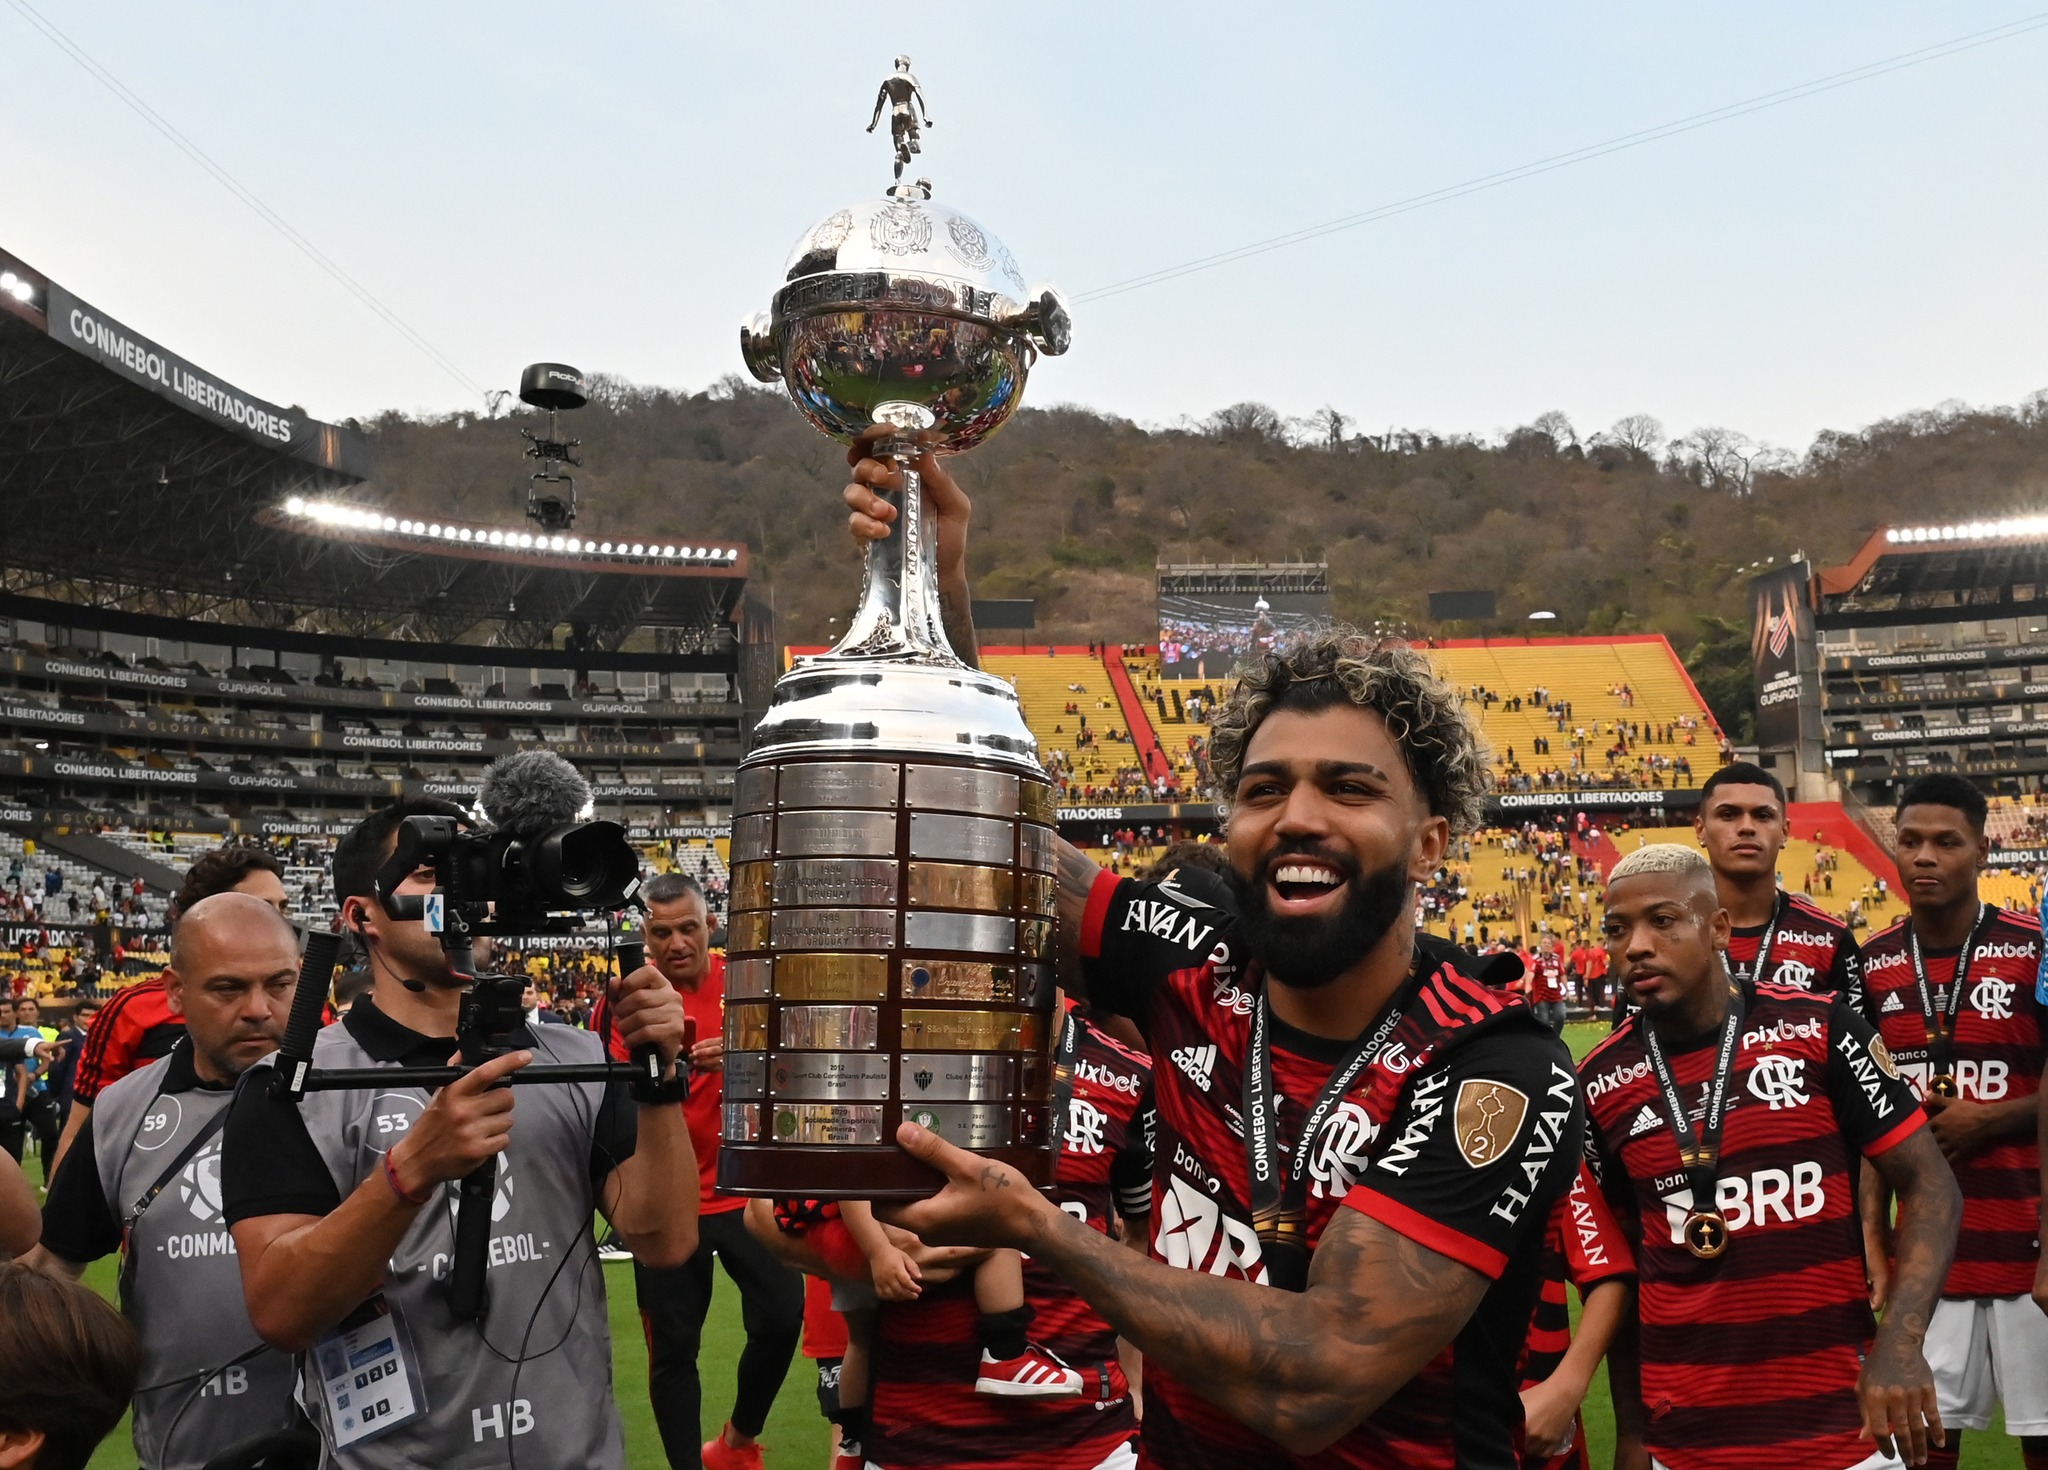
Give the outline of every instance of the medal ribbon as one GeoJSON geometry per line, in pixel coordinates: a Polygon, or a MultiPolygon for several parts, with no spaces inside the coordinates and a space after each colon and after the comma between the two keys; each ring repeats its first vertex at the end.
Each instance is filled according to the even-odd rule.
{"type": "Polygon", "coordinates": [[[1953,1070],[1952,1053],[1955,1024],[1969,969],[1995,906],[1981,904],[1957,963],[1945,999],[1945,1004],[1938,1013],[1916,929],[1909,917],[1907,925],[1908,947],[1928,1044],[1930,1086],[1933,1078],[1950,1076],[1953,1070]]]}
{"type": "Polygon", "coordinates": [[[1771,919],[1759,942],[1759,947],[1751,964],[1745,968],[1730,967],[1734,970],[1734,979],[1739,983],[1761,982],[1767,973],[1767,964],[1782,917],[1789,902],[1787,895],[1779,889],[1774,905],[1771,919]]]}
{"type": "Polygon", "coordinates": [[[1697,1134],[1694,1129],[1654,1024],[1643,1024],[1640,1029],[1647,1057],[1659,1087],[1663,1108],[1688,1176],[1693,1214],[1717,1214],[1718,1166],[1722,1130],[1736,1050],[1745,1012],[1740,990],[1731,986],[1729,1009],[1723,1023],[1707,1105],[1697,1134]]]}
{"type": "Polygon", "coordinates": [[[1271,1019],[1265,986],[1260,984],[1253,1014],[1243,1089],[1244,1132],[1254,1225],[1268,1270],[1269,1284],[1297,1292],[1305,1288],[1309,1255],[1306,1237],[1306,1182],[1313,1143],[1332,1111],[1375,1058],[1402,1018],[1402,1007],[1392,1003],[1373,1027],[1356,1041],[1348,1056],[1334,1068],[1313,1103],[1283,1175],[1275,1157],[1281,1148],[1278,1137],[1278,1099],[1275,1092],[1270,1040],[1271,1019]]]}
{"type": "Polygon", "coordinates": [[[1055,1064],[1052,1126],[1054,1130],[1053,1143],[1056,1158],[1064,1149],[1064,1138],[1069,1126],[1070,1105],[1075,1083],[1075,1071],[1079,1037],[1079,1022],[1076,1010],[1069,1006],[1065,1011],[1055,1055],[1055,1064]]]}

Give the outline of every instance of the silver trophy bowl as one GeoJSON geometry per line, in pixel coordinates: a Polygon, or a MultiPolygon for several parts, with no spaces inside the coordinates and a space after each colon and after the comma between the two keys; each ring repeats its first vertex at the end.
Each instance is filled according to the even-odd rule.
{"type": "Polygon", "coordinates": [[[921,180],[831,214],[797,242],[769,310],[742,327],[741,350],[755,377],[781,385],[816,428],[844,444],[872,434],[868,452],[903,466],[891,535],[867,545],[861,602],[844,638],[781,677],[742,764],[734,800],[720,1187],[734,1193],[818,1198],[916,1196],[937,1188],[937,1176],[893,1146],[896,1125],[908,1118],[1049,1183],[1053,1157],[1051,1037],[1055,800],[1012,687],[957,656],[942,625],[934,547],[914,458],[965,451],[985,440],[1014,413],[1037,355],[1067,350],[1069,318],[1056,290],[1028,291],[1009,249],[968,215],[935,203],[921,180]]]}

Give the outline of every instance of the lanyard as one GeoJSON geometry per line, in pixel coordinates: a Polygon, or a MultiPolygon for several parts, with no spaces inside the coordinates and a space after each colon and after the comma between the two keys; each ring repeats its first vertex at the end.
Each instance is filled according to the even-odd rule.
{"type": "Polygon", "coordinates": [[[1271,1017],[1265,986],[1260,985],[1254,1011],[1244,1078],[1244,1131],[1254,1223],[1272,1285],[1297,1292],[1305,1288],[1308,1260],[1305,1180],[1315,1140],[1332,1111],[1375,1058],[1403,1016],[1400,1006],[1391,1004],[1376,1026],[1357,1040],[1349,1054],[1332,1071],[1309,1110],[1300,1137],[1287,1163],[1284,1181],[1275,1157],[1279,1151],[1278,1108],[1270,1041],[1271,1017]]]}
{"type": "Polygon", "coordinates": [[[1945,997],[1945,1005],[1938,1014],[1916,928],[1909,917],[1907,925],[1908,946],[1929,1050],[1930,1093],[1940,1096],[1956,1096],[1952,1057],[1955,1024],[1971,963],[1995,906],[1981,904],[1958,960],[1945,997]]]}
{"type": "Polygon", "coordinates": [[[1075,1070],[1079,1038],[1079,1024],[1076,1009],[1067,1007],[1055,1054],[1053,1110],[1052,1122],[1055,1156],[1064,1151],[1065,1141],[1070,1125],[1070,1105],[1075,1083],[1075,1070]]]}
{"type": "Polygon", "coordinates": [[[1716,1207],[1721,1137],[1734,1061],[1744,1016],[1743,998],[1740,989],[1732,985],[1705,1111],[1696,1134],[1654,1025],[1643,1024],[1641,1033],[1647,1057],[1658,1084],[1665,1114],[1688,1176],[1692,1207],[1684,1222],[1684,1244],[1697,1258],[1712,1259],[1727,1249],[1728,1226],[1716,1207]]]}
{"type": "Polygon", "coordinates": [[[1740,984],[1762,982],[1768,973],[1767,964],[1782,917],[1787,904],[1787,898],[1783,891],[1779,890],[1775,899],[1771,919],[1759,941],[1759,945],[1754,959],[1748,967],[1734,970],[1734,979],[1740,984]]]}

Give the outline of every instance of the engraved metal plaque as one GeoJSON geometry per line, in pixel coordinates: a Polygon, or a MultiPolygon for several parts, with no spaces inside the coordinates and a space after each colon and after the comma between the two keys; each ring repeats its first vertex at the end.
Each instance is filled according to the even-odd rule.
{"type": "Polygon", "coordinates": [[[733,1143],[751,1143],[761,1140],[762,1107],[757,1103],[745,1102],[723,1104],[722,1141],[733,1143]]]}
{"type": "Polygon", "coordinates": [[[1016,972],[1013,967],[982,962],[914,959],[904,962],[902,995],[917,1000],[1011,1002],[1018,1000],[1016,972]]]}
{"type": "Polygon", "coordinates": [[[925,1127],[958,1146],[971,1149],[986,1149],[1000,1147],[1012,1142],[1008,1107],[988,1104],[906,1104],[904,1108],[905,1119],[925,1127]]]}
{"type": "Polygon", "coordinates": [[[767,948],[770,926],[770,913],[765,910],[745,912],[735,912],[730,915],[728,923],[728,950],[742,952],[767,948]]]}
{"type": "MultiPolygon", "coordinates": [[[[891,909],[780,909],[774,912],[772,938],[776,949],[826,949],[889,950],[895,945],[896,911],[891,909]]],[[[735,922],[746,916],[735,915],[735,922]]]]}
{"type": "Polygon", "coordinates": [[[904,1008],[901,1017],[903,1050],[968,1051],[1043,1051],[1045,1036],[1045,1019],[1040,1013],[979,1010],[941,1010],[904,1008]]]}
{"type": "Polygon", "coordinates": [[[898,865],[894,860],[869,858],[815,858],[786,860],[774,864],[773,901],[777,908],[810,905],[865,907],[894,904],[897,894],[898,865]]]}
{"type": "Polygon", "coordinates": [[[1007,1101],[1016,1089],[1017,1063],[1024,1059],[1011,1055],[906,1053],[900,1058],[899,1091],[907,1113],[915,1101],[1007,1101]]]}
{"type": "Polygon", "coordinates": [[[773,810],[777,768],[772,766],[761,766],[742,770],[735,777],[733,808],[735,816],[773,810]]]}
{"type": "Polygon", "coordinates": [[[1008,773],[963,767],[912,765],[905,769],[904,804],[911,809],[977,813],[1011,818],[1017,814],[1019,802],[1019,777],[1008,773]]]}
{"type": "Polygon", "coordinates": [[[765,910],[769,905],[770,882],[775,864],[764,861],[738,863],[731,869],[730,908],[735,911],[765,910]]]}
{"type": "Polygon", "coordinates": [[[1026,824],[1021,827],[1019,838],[1020,865],[1026,869],[1049,873],[1054,872],[1056,865],[1056,835],[1052,828],[1026,824]]]}
{"type": "Polygon", "coordinates": [[[875,1050],[879,1032],[879,1011],[875,1005],[791,1005],[781,1010],[781,1047],[816,1050],[875,1050]]]}
{"type": "Polygon", "coordinates": [[[1011,869],[948,863],[915,862],[909,863],[905,895],[912,906],[972,910],[989,913],[1009,913],[1014,906],[1015,875],[1011,869]]]}
{"type": "Polygon", "coordinates": [[[897,804],[898,767],[893,764],[846,762],[793,764],[782,769],[778,804],[784,809],[811,806],[828,808],[861,807],[893,808],[897,804]]]}
{"type": "Polygon", "coordinates": [[[775,980],[777,995],[784,1000],[817,1001],[881,1001],[887,995],[890,960],[883,954],[832,954],[810,953],[778,956],[775,980]]]}
{"type": "Polygon", "coordinates": [[[768,1023],[770,1006],[761,1002],[737,1005],[727,1005],[725,1009],[725,1049],[729,1052],[764,1052],[768,1045],[768,1023]]]}
{"type": "Polygon", "coordinates": [[[1057,809],[1055,793],[1050,783],[1027,781],[1021,782],[1019,810],[1022,816],[1030,820],[1050,825],[1056,822],[1057,809]]]}
{"type": "Polygon", "coordinates": [[[1024,916],[1053,915],[1056,911],[1057,884],[1051,875],[1027,872],[1017,875],[1017,911],[1024,916]]]}
{"type": "Polygon", "coordinates": [[[725,996],[727,1000],[766,999],[772,992],[773,959],[763,956],[731,959],[727,963],[725,979],[725,996]]]}
{"type": "Polygon", "coordinates": [[[769,832],[772,819],[767,813],[734,818],[730,843],[730,861],[736,864],[765,858],[770,855],[769,832]]]}
{"type": "Polygon", "coordinates": [[[875,1145],[882,1142],[882,1109],[878,1104],[782,1103],[772,1107],[774,1141],[783,1143],[837,1145],[875,1145]]]}
{"type": "Polygon", "coordinates": [[[855,1101],[883,1101],[889,1097],[890,1064],[886,1056],[856,1052],[800,1052],[776,1054],[769,1063],[769,1085],[773,1097],[855,1101]]]}
{"type": "Polygon", "coordinates": [[[722,1092],[724,1097],[730,1099],[760,1098],[766,1095],[767,1058],[759,1052],[728,1052],[724,1058],[722,1078],[722,1092]]]}
{"type": "Polygon", "coordinates": [[[783,811],[778,817],[775,852],[779,857],[824,855],[893,857],[896,847],[896,816],[890,812],[832,811],[783,811]]]}
{"type": "Polygon", "coordinates": [[[980,817],[914,813],[910,816],[910,853],[911,857],[970,862],[1009,864],[1015,858],[1015,824],[1010,821],[980,817]]]}
{"type": "Polygon", "coordinates": [[[1011,918],[992,915],[938,912],[914,912],[904,915],[905,947],[912,949],[957,950],[1008,955],[1017,949],[1017,922],[1011,918]]]}

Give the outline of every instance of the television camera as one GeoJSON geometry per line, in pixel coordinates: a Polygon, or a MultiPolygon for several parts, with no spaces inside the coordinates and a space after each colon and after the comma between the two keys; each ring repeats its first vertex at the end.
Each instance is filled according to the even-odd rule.
{"type": "Polygon", "coordinates": [[[518,394],[523,402],[548,412],[548,427],[545,438],[522,426],[521,433],[528,442],[526,456],[541,461],[542,468],[530,476],[526,515],[550,533],[565,531],[574,524],[578,506],[573,476],[559,472],[562,465],[580,469],[582,461],[573,454],[582,441],[560,438],[557,413],[585,407],[590,399],[588,380],[580,370],[560,363],[535,363],[524,369],[518,394]]]}
{"type": "MultiPolygon", "coordinates": [[[[501,758],[486,769],[478,800],[487,821],[470,829],[453,816],[413,816],[400,823],[393,853],[372,879],[375,901],[394,921],[420,920],[439,939],[452,974],[466,982],[456,1026],[460,1063],[437,1067],[314,1068],[312,1054],[340,945],[339,935],[313,932],[306,939],[299,983],[278,1057],[276,1085],[295,1102],[308,1091],[409,1086],[439,1088],[514,1047],[524,1021],[522,976],[475,973],[475,938],[574,932],[588,919],[638,905],[639,859],[618,823],[584,819],[591,800],[589,786],[567,761],[549,751],[525,751],[501,758]],[[432,891],[401,893],[400,887],[422,871],[432,873],[432,891]]],[[[494,1159],[459,1182],[455,1247],[448,1283],[450,1305],[458,1316],[480,1321],[485,1311],[485,1264],[497,1167],[494,1159]]],[[[660,1055],[653,1047],[641,1047],[628,1065],[609,1062],[526,1066],[507,1078],[509,1086],[631,1081],[636,1097],[656,1100],[662,1087],[660,1055]]],[[[621,976],[644,964],[644,945],[628,935],[615,946],[621,976]]]]}

